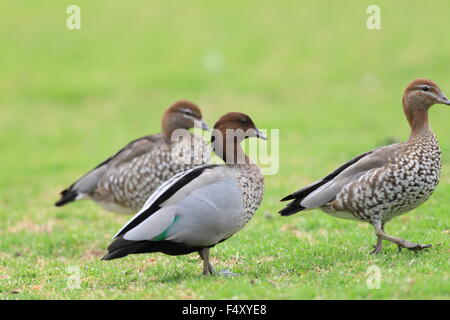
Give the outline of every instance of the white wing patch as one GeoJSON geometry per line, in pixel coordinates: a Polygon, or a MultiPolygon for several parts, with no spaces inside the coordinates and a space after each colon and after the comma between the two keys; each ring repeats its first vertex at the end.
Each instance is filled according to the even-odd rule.
{"type": "Polygon", "coordinates": [[[173,207],[168,207],[162,208],[151,215],[134,228],[126,232],[123,236],[125,240],[138,241],[147,240],[151,240],[166,231],[174,221],[176,210],[176,208],[172,206],[173,207]]]}
{"type": "MultiPolygon", "coordinates": [[[[147,200],[144,205],[138,213],[137,213],[115,234],[113,238],[116,238],[130,223],[144,212],[161,196],[175,183],[181,178],[196,168],[194,168],[177,174],[165,182],[152,194],[150,196],[147,200]]],[[[138,227],[137,225],[135,228],[138,227]]]]}

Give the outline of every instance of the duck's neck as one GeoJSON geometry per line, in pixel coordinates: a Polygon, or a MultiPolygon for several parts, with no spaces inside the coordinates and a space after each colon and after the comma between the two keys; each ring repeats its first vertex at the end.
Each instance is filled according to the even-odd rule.
{"type": "Polygon", "coordinates": [[[212,140],[212,145],[213,149],[217,156],[221,158],[225,163],[229,165],[238,164],[249,164],[250,160],[243,150],[241,146],[242,140],[236,137],[226,138],[226,134],[222,134],[215,137],[213,141],[212,140]]]}
{"type": "Polygon", "coordinates": [[[172,142],[171,140],[173,132],[177,129],[178,129],[178,127],[174,121],[173,122],[168,114],[164,114],[161,125],[162,134],[164,138],[164,139],[167,143],[171,143],[172,142]]]}
{"type": "Polygon", "coordinates": [[[428,107],[421,106],[415,105],[410,102],[404,101],[403,106],[405,114],[411,128],[410,139],[423,133],[432,132],[428,119],[428,107]]]}

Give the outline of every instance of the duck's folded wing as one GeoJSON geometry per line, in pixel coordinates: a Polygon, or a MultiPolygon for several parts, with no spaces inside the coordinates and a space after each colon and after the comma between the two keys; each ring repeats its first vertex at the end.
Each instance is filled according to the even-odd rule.
{"type": "Polygon", "coordinates": [[[122,257],[131,253],[135,253],[141,249],[140,244],[150,240],[156,241],[165,238],[165,233],[176,219],[177,207],[173,202],[176,202],[177,198],[184,198],[189,192],[193,192],[199,183],[209,183],[203,179],[198,179],[206,170],[218,166],[216,165],[205,165],[185,171],[174,176],[159,187],[149,198],[141,210],[131,219],[120,230],[114,237],[113,241],[108,248],[108,252],[103,259],[108,260],[122,257]]]}
{"type": "Polygon", "coordinates": [[[78,199],[83,196],[92,192],[97,186],[97,184],[111,166],[116,166],[125,163],[150,151],[154,146],[156,141],[158,141],[160,135],[152,135],[150,136],[146,136],[135,140],[131,142],[112,156],[107,159],[98,165],[75,182],[68,188],[61,192],[61,199],[54,204],[57,206],[61,206],[78,199]]]}
{"type": "Polygon", "coordinates": [[[322,179],[315,182],[282,199],[281,201],[294,200],[278,213],[284,216],[290,215],[306,209],[319,207],[333,200],[338,192],[347,184],[357,179],[370,170],[382,167],[387,164],[389,160],[400,148],[402,144],[395,144],[371,150],[356,157],[344,164],[322,179]]]}
{"type": "Polygon", "coordinates": [[[180,173],[174,176],[159,187],[148,199],[141,210],[132,218],[130,219],[128,223],[124,225],[114,237],[114,239],[138,226],[143,222],[162,208],[163,204],[167,204],[168,208],[170,205],[170,201],[185,194],[194,187],[197,181],[196,179],[208,169],[210,169],[218,165],[204,165],[180,173]]]}

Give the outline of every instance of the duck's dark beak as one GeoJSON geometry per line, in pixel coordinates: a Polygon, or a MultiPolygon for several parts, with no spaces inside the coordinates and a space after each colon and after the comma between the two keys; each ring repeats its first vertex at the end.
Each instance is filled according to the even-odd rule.
{"type": "Polygon", "coordinates": [[[443,104],[450,105],[450,101],[445,95],[441,93],[440,97],[439,98],[439,103],[443,104]]]}
{"type": "Polygon", "coordinates": [[[200,128],[205,131],[210,131],[210,128],[209,127],[204,120],[200,119],[199,119],[195,121],[195,126],[200,128]]]}
{"type": "Polygon", "coordinates": [[[263,133],[260,130],[256,129],[256,137],[261,139],[264,140],[268,140],[267,136],[263,133]]]}

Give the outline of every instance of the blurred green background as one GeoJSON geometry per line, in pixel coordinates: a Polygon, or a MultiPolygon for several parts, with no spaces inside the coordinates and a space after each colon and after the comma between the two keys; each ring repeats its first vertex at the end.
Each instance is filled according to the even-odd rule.
{"type": "Polygon", "coordinates": [[[450,107],[434,106],[429,119],[441,145],[444,161],[441,183],[430,201],[416,210],[393,221],[387,228],[391,234],[435,246],[427,252],[397,252],[393,246],[386,245],[384,254],[375,257],[367,255],[376,239],[370,226],[333,218],[319,212],[304,213],[287,218],[278,217],[279,198],[324,175],[346,160],[371,148],[407,138],[410,131],[402,113],[401,102],[402,93],[408,82],[417,77],[432,78],[450,96],[449,1],[226,1],[39,1],[2,1],[0,28],[0,297],[4,299],[39,298],[123,298],[196,299],[245,298],[249,299],[380,298],[449,298],[449,238],[448,195],[450,188],[450,107]],[[215,248],[212,253],[217,266],[242,273],[241,277],[230,279],[200,277],[200,263],[195,255],[174,258],[156,254],[130,257],[107,263],[99,261],[112,236],[129,217],[106,213],[92,203],[83,202],[60,208],[51,206],[62,189],[134,138],[159,131],[161,114],[168,105],[181,98],[197,102],[210,126],[225,111],[247,112],[261,129],[280,129],[280,169],[277,175],[267,177],[264,203],[248,226],[233,238],[215,248]],[[366,285],[366,269],[372,265],[380,266],[383,276],[380,290],[369,290],[366,285]],[[81,7],[81,30],[68,30],[66,9],[71,3],[81,7]],[[366,8],[374,3],[381,8],[381,30],[368,30],[366,8]],[[68,266],[80,267],[81,289],[67,289],[68,266]]]}

